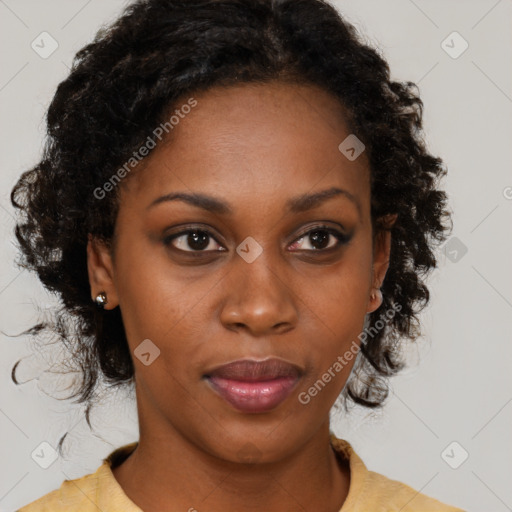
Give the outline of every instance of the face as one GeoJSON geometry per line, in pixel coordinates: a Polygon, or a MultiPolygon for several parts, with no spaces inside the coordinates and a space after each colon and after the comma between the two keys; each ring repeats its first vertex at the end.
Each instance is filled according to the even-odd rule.
{"type": "Polygon", "coordinates": [[[273,83],[264,85],[246,84],[228,88],[215,88],[194,97],[198,104],[174,126],[168,143],[158,145],[146,159],[145,167],[122,182],[113,254],[93,239],[88,243],[88,263],[92,297],[102,290],[107,291],[107,309],[120,308],[134,364],[141,430],[167,429],[212,455],[237,462],[249,438],[261,453],[262,461],[279,460],[309,439],[328,419],[330,409],[344,386],[355,360],[338,359],[357,342],[366,315],[381,304],[369,296],[383,282],[389,255],[389,235],[373,237],[370,213],[370,174],[365,152],[352,162],[339,151],[338,146],[350,133],[337,100],[317,87],[273,83]],[[300,375],[289,394],[271,409],[257,412],[241,410],[221,396],[204,376],[214,367],[240,359],[263,359],[275,357],[299,367],[300,375]],[[310,391],[319,378],[325,385],[310,391]]]}

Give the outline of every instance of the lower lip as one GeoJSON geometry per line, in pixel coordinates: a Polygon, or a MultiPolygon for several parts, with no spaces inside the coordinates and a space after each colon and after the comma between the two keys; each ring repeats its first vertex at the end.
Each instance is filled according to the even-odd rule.
{"type": "Polygon", "coordinates": [[[234,407],[242,412],[253,413],[259,413],[272,410],[284,401],[289,396],[299,380],[297,377],[282,377],[267,381],[251,382],[226,379],[215,377],[208,377],[207,380],[218,394],[234,407]]]}

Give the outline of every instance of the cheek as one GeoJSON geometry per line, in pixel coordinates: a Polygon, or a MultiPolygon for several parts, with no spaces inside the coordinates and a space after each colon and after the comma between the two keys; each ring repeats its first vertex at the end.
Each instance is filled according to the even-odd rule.
{"type": "Polygon", "coordinates": [[[335,331],[335,327],[345,324],[349,325],[355,319],[357,324],[359,319],[365,316],[371,282],[372,256],[371,243],[366,236],[361,236],[346,248],[339,261],[329,266],[319,267],[310,266],[300,273],[301,286],[298,293],[307,296],[313,310],[318,313],[319,317],[325,319],[325,323],[335,331]]]}
{"type": "Polygon", "coordinates": [[[143,340],[150,339],[161,350],[161,355],[173,360],[186,358],[190,339],[194,339],[197,329],[201,324],[198,314],[208,286],[200,286],[196,279],[192,279],[181,269],[170,264],[162,256],[156,257],[150,250],[142,251],[136,249],[130,252],[120,245],[116,274],[121,276],[116,285],[119,298],[119,304],[127,337],[132,353],[143,340]]]}
{"type": "Polygon", "coordinates": [[[151,339],[159,348],[166,359],[177,361],[185,359],[191,355],[186,352],[193,353],[194,341],[199,339],[201,328],[205,321],[204,315],[200,314],[202,298],[204,301],[204,293],[197,293],[185,286],[181,286],[175,281],[167,281],[160,279],[154,282],[147,281],[141,286],[145,289],[138,291],[138,284],[134,283],[131,289],[132,294],[122,305],[122,314],[129,343],[133,350],[136,344],[145,339],[151,339]]]}
{"type": "MultiPolygon", "coordinates": [[[[331,371],[325,378],[330,381],[329,388],[341,388],[350,374],[360,342],[360,335],[364,326],[364,321],[367,310],[369,289],[371,284],[371,245],[360,244],[353,247],[339,263],[319,273],[313,271],[307,276],[302,276],[303,290],[304,301],[311,323],[307,330],[314,332],[315,350],[310,353],[314,364],[315,381],[326,372],[331,371]],[[316,273],[316,279],[311,273],[316,273]]],[[[337,391],[332,390],[333,397],[337,391]]]]}

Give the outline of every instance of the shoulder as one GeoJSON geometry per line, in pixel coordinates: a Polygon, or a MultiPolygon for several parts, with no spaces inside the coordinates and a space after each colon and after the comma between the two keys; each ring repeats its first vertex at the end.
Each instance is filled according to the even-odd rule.
{"type": "Polygon", "coordinates": [[[130,503],[113,477],[111,467],[131,453],[137,443],[131,443],[115,450],[106,457],[96,471],[76,479],[64,481],[59,488],[54,490],[17,510],[16,512],[98,512],[98,510],[110,510],[113,505],[126,505],[125,511],[135,510],[130,503]]]}
{"type": "Polygon", "coordinates": [[[351,478],[348,496],[340,512],[366,512],[370,510],[376,512],[464,512],[462,509],[443,503],[418,491],[406,484],[389,478],[384,475],[368,470],[363,462],[348,441],[337,438],[331,433],[331,443],[335,451],[342,457],[349,461],[351,478]]]}
{"type": "Polygon", "coordinates": [[[368,471],[365,489],[368,494],[368,500],[373,500],[369,503],[381,503],[387,506],[378,510],[393,512],[397,511],[406,512],[465,512],[459,508],[443,503],[436,499],[420,492],[406,484],[396,480],[391,479],[381,474],[372,471],[368,471]]]}
{"type": "Polygon", "coordinates": [[[89,512],[97,509],[94,504],[100,481],[103,466],[102,464],[95,472],[73,480],[65,480],[58,489],[52,491],[18,510],[17,512],[44,512],[77,511],[89,512]]]}

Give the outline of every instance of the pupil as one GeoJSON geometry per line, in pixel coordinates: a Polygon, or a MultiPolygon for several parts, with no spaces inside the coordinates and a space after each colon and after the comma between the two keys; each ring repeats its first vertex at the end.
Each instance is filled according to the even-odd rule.
{"type": "Polygon", "coordinates": [[[313,231],[309,236],[313,246],[317,249],[321,249],[328,245],[329,234],[324,230],[313,231]],[[320,247],[316,247],[317,242],[318,243],[322,246],[320,247]]]}
{"type": "Polygon", "coordinates": [[[207,233],[200,231],[195,231],[190,233],[188,237],[187,242],[191,248],[195,250],[199,250],[203,249],[208,246],[208,239],[209,237],[207,233]]]}

